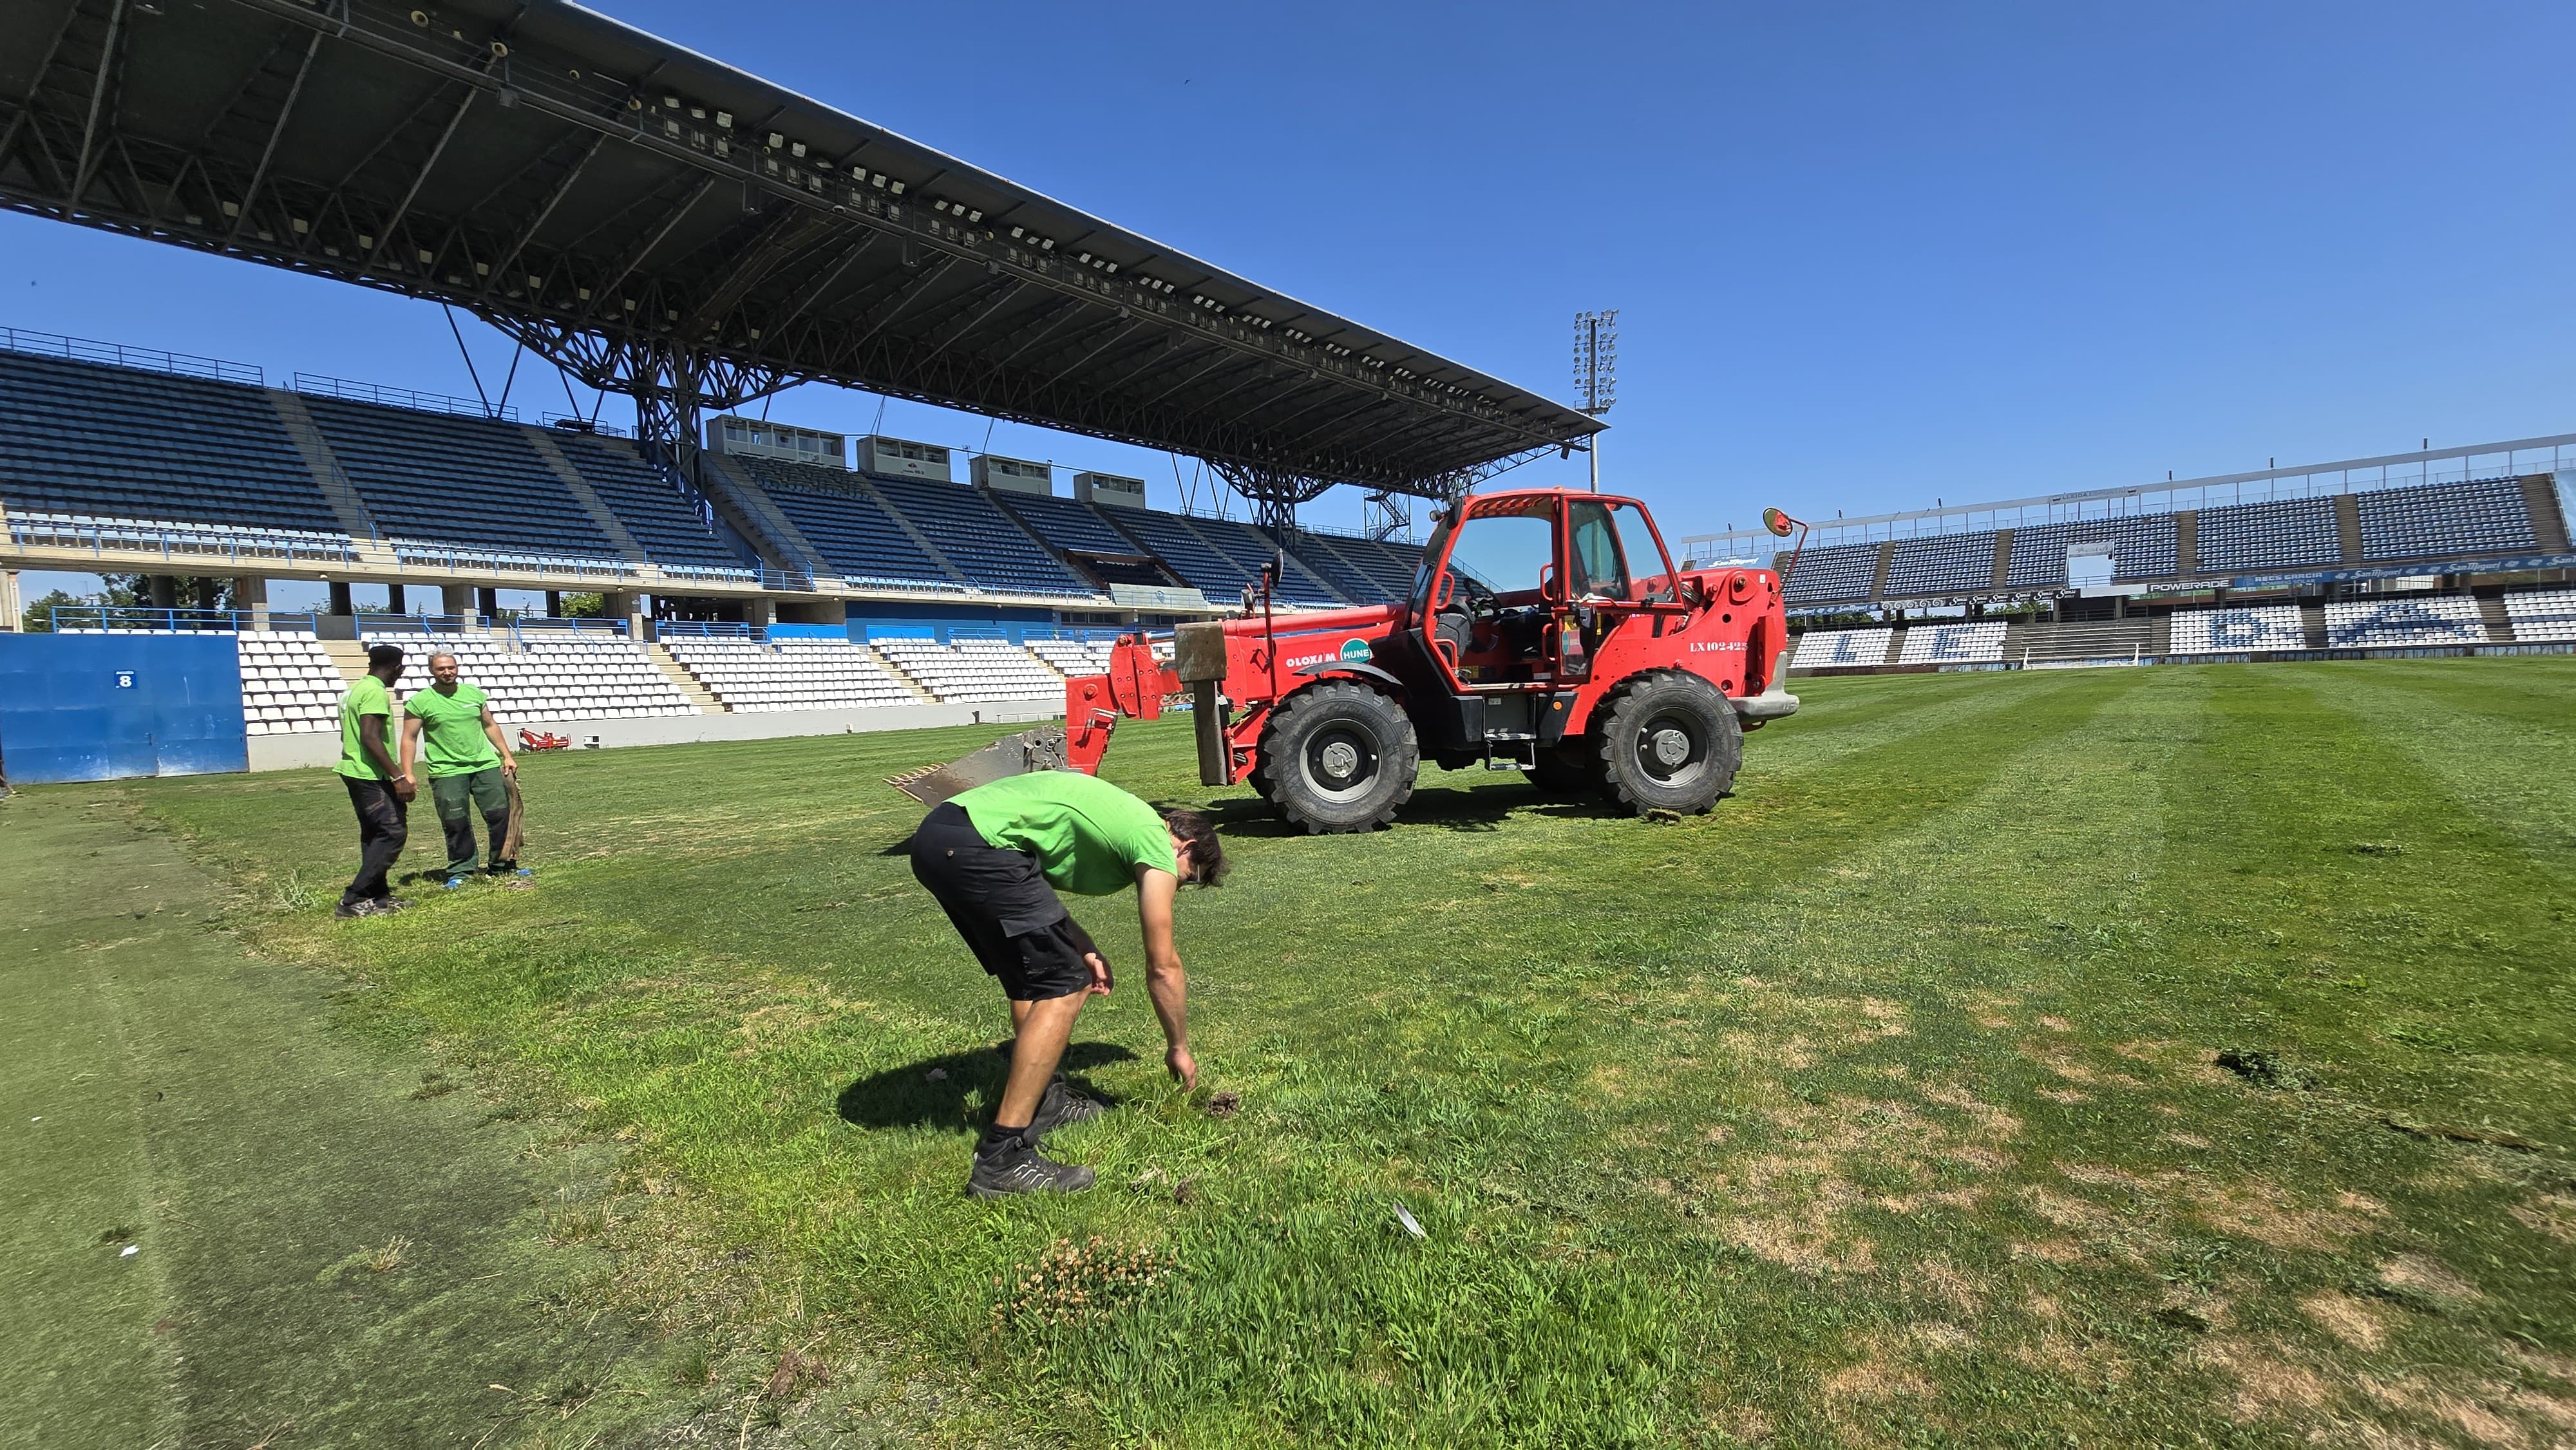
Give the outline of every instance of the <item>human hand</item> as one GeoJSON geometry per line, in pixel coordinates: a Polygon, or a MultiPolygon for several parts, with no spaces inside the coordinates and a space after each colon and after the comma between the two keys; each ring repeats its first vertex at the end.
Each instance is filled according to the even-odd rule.
{"type": "Polygon", "coordinates": [[[1167,1068],[1185,1092],[1194,1090],[1199,1070],[1194,1058],[1187,1048],[1182,1046],[1173,1046],[1167,1052],[1166,1058],[1167,1068]]]}
{"type": "Polygon", "coordinates": [[[406,774],[395,778],[393,782],[395,798],[400,801],[408,802],[416,798],[417,786],[412,776],[406,774]]]}
{"type": "Polygon", "coordinates": [[[1108,995],[1113,991],[1114,977],[1111,969],[1102,956],[1096,952],[1085,953],[1084,960],[1093,977],[1088,990],[1091,994],[1108,995]]]}
{"type": "Polygon", "coordinates": [[[518,768],[515,758],[504,758],[501,767],[506,777],[515,779],[518,768]]]}

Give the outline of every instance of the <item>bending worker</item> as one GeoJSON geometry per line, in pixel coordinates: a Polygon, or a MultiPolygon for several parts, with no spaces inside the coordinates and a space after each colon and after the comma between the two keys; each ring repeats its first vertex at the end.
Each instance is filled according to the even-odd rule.
{"type": "Polygon", "coordinates": [[[444,832],[447,861],[445,872],[451,882],[475,869],[476,849],[472,816],[479,809],[489,835],[489,871],[497,876],[516,869],[516,862],[507,855],[512,813],[510,783],[515,780],[516,758],[480,687],[462,681],[456,656],[443,652],[430,655],[431,686],[405,700],[406,719],[402,741],[402,772],[410,777],[417,759],[425,755],[434,807],[444,832]]]}
{"type": "Polygon", "coordinates": [[[367,650],[368,672],[342,696],[339,708],[343,749],[335,770],[344,780],[359,826],[362,864],[334,910],[338,918],[354,918],[393,912],[406,905],[391,890],[387,875],[407,843],[407,809],[416,785],[407,768],[396,764],[389,724],[398,710],[388,691],[404,674],[404,652],[397,646],[381,643],[367,650]]]}
{"type": "Polygon", "coordinates": [[[1046,1131],[1099,1114],[1105,1106],[1067,1086],[1057,1070],[1075,1020],[1090,996],[1112,990],[1112,969],[1052,888],[1101,897],[1135,887],[1146,959],[1148,993],[1167,1038],[1166,1067],[1186,1090],[1196,1085],[1197,1067],[1188,1046],[1185,973],[1173,941],[1173,906],[1178,885],[1216,886],[1228,867],[1215,831],[1204,816],[1186,809],[1162,813],[1112,784],[1071,771],[1037,771],[974,788],[932,809],[910,842],[913,872],[941,905],[980,963],[1004,988],[1015,1030],[1009,1074],[994,1120],[977,1145],[967,1191],[974,1196],[1085,1189],[1095,1181],[1092,1170],[1051,1161],[1038,1153],[1046,1131]]]}

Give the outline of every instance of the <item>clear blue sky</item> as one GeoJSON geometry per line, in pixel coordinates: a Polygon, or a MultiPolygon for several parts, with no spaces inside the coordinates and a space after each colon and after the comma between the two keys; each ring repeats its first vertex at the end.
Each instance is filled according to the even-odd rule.
{"type": "MultiPolygon", "coordinates": [[[[2562,5],[1731,5],[867,6],[615,0],[612,12],[1262,281],[1528,387],[1568,397],[1569,314],[1586,306],[1623,309],[1622,394],[1603,455],[1606,484],[1649,498],[1673,534],[1748,522],[1762,504],[1850,514],[2222,471],[2576,429],[2568,56],[2576,53],[2576,9],[2562,5]]],[[[12,215],[0,216],[0,322],[461,394],[472,391],[437,307],[12,215]]],[[[993,450],[1146,475],[1169,506],[1172,470],[1160,456],[1003,424],[993,450]]],[[[864,432],[876,400],[817,388],[779,399],[773,416],[864,432]]],[[[985,420],[894,403],[884,431],[976,448],[985,420]]],[[[530,408],[563,405],[551,371],[537,371],[514,395],[530,408]]],[[[1581,460],[1529,466],[1522,478],[1576,481],[1581,460]]],[[[1347,522],[1357,500],[1333,499],[1312,514],[1347,522]]],[[[468,332],[489,364],[508,347],[468,332]]]]}

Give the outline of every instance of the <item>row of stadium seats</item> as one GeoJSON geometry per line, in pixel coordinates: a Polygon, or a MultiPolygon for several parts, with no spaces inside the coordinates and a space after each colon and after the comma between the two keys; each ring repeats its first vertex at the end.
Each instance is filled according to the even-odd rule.
{"type": "Polygon", "coordinates": [[[685,715],[697,713],[697,708],[647,656],[641,646],[627,639],[527,636],[520,651],[495,636],[402,633],[364,635],[367,643],[385,642],[401,645],[409,655],[402,694],[429,687],[428,656],[438,652],[456,653],[463,678],[481,687],[489,695],[495,719],[504,723],[685,715]]]}
{"type": "Polygon", "coordinates": [[[285,734],[338,729],[338,701],[349,683],[322,644],[312,634],[275,631],[242,631],[238,643],[246,725],[249,735],[285,734]]]}
{"type": "Polygon", "coordinates": [[[880,639],[871,642],[877,651],[943,703],[979,703],[991,701],[1063,697],[1063,677],[1042,660],[1021,647],[999,640],[960,640],[946,646],[930,640],[880,639]]]}
{"type": "MultiPolygon", "coordinates": [[[[2454,555],[2502,554],[2538,548],[2538,536],[2522,488],[2513,478],[2354,493],[2363,559],[2395,561],[2454,555]]],[[[2194,513],[2193,562],[2199,576],[2278,568],[2330,567],[2347,562],[2334,499],[2323,497],[2205,508],[2194,513]]],[[[2180,569],[2179,515],[2161,514],[2029,526],[2011,530],[2003,584],[2010,588],[2043,588],[2066,583],[2069,547],[2108,546],[2116,582],[2175,577],[2180,569]]],[[[1887,552],[1888,571],[1881,598],[1902,599],[1970,593],[1994,587],[1997,530],[1897,540],[1887,552]]],[[[1870,599],[1882,545],[1852,544],[1809,549],[1799,559],[1784,595],[1793,606],[1870,599]]]]}
{"type": "Polygon", "coordinates": [[[329,453],[376,533],[416,554],[458,549],[614,565],[622,553],[545,453],[551,446],[653,562],[704,569],[741,569],[749,562],[724,545],[677,482],[616,439],[556,434],[516,424],[309,395],[275,396],[260,387],[0,350],[0,501],[10,512],[85,518],[103,523],[250,535],[286,531],[348,543],[349,529],[297,442],[290,411],[311,419],[308,437],[329,453]]]}
{"type": "MultiPolygon", "coordinates": [[[[262,533],[347,550],[355,522],[334,506],[316,467],[344,481],[369,530],[394,545],[398,559],[426,565],[602,570],[643,558],[669,567],[747,575],[754,562],[725,543],[693,494],[623,441],[319,395],[274,395],[257,387],[0,350],[0,507],[52,528],[65,519],[104,543],[203,532],[182,547],[241,542],[249,553],[278,551],[250,539],[262,533]]],[[[1220,601],[1236,597],[1285,549],[1278,598],[1295,607],[1384,602],[1407,593],[1420,551],[1407,545],[1294,532],[1275,538],[1247,523],[1127,509],[738,456],[726,459],[822,556],[818,562],[854,583],[1094,599],[1101,590],[1058,555],[1150,556],[1179,583],[1220,601]]]]}
{"type": "Polygon", "coordinates": [[[918,697],[900,680],[888,672],[863,648],[843,640],[781,641],[775,648],[749,640],[672,640],[665,647],[709,693],[729,710],[743,712],[854,708],[918,703],[918,697]]]}
{"type": "MultiPolygon", "coordinates": [[[[2370,648],[2489,644],[2491,636],[2476,599],[2463,596],[2382,597],[2328,602],[2323,608],[2326,648],[2370,648]]],[[[2306,650],[2312,645],[2300,605],[2278,604],[2178,611],[2171,615],[2165,654],[2192,655],[2306,650]]],[[[1993,661],[2003,658],[2007,624],[1992,620],[1912,626],[1895,663],[1914,664],[1993,661]]],[[[2502,599],[2513,643],[2576,642],[2576,588],[2510,592],[2502,599]]],[[[1893,629],[1809,631],[1799,637],[1793,663],[1802,668],[1873,666],[1887,663],[1893,629]]]]}

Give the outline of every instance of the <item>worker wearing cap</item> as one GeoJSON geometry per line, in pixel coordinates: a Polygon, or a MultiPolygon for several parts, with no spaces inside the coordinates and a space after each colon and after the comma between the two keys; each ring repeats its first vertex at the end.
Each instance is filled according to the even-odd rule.
{"type": "Polygon", "coordinates": [[[1053,1162],[1037,1152],[1047,1130],[1097,1115],[1105,1106],[1066,1085],[1057,1070],[1076,1018],[1090,996],[1111,991],[1112,969],[1057,895],[1057,889],[1101,897],[1135,888],[1147,962],[1147,991],[1167,1038],[1166,1067],[1185,1089],[1196,1086],[1197,1066],[1188,1045],[1185,974],[1173,940],[1173,906],[1178,885],[1216,886],[1228,867],[1215,831],[1204,815],[1184,810],[1162,812],[1114,785],[1074,771],[1040,771],[1003,779],[962,793],[931,810],[909,844],[913,870],[1008,999],[1015,1031],[1008,1077],[992,1124],[977,1145],[967,1191],[976,1196],[1084,1189],[1094,1182],[1093,1170],[1053,1162]]]}
{"type": "Polygon", "coordinates": [[[415,793],[415,781],[406,767],[395,762],[391,722],[401,710],[388,691],[403,675],[405,654],[398,646],[379,644],[368,649],[368,672],[342,696],[339,708],[343,749],[335,770],[343,779],[358,821],[362,858],[360,867],[334,911],[340,919],[370,916],[399,910],[405,904],[392,894],[387,875],[407,843],[407,808],[415,793]]]}
{"type": "Polygon", "coordinates": [[[512,812],[510,785],[516,774],[515,757],[480,688],[461,680],[458,660],[449,652],[430,655],[431,687],[408,697],[402,744],[402,771],[411,776],[417,760],[425,759],[435,809],[443,830],[447,855],[445,873],[451,883],[474,870],[477,858],[472,815],[482,813],[489,838],[489,871],[498,875],[516,868],[507,854],[512,812]]]}

